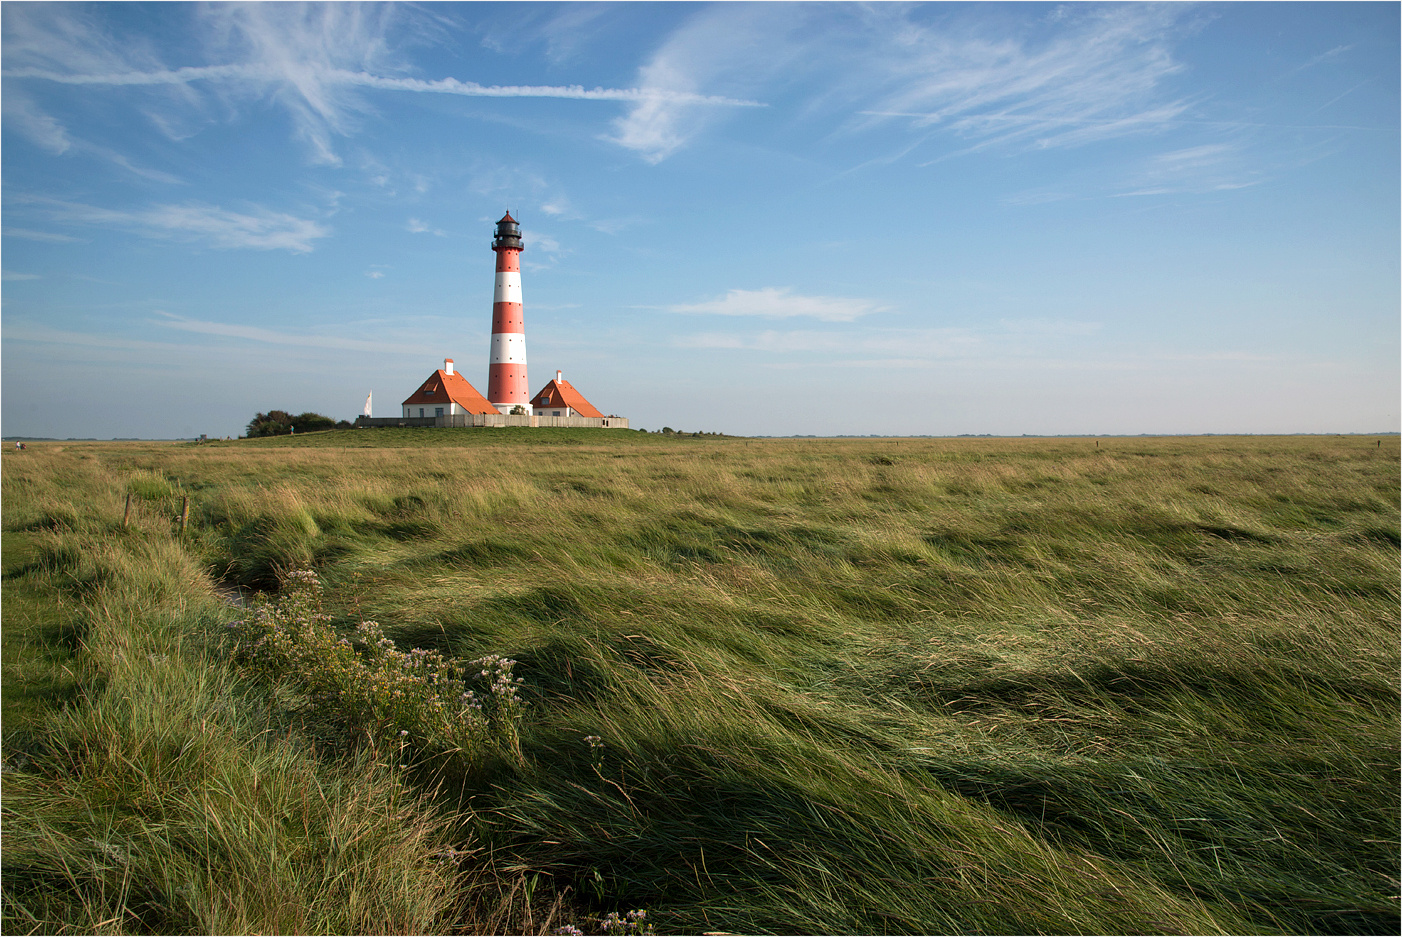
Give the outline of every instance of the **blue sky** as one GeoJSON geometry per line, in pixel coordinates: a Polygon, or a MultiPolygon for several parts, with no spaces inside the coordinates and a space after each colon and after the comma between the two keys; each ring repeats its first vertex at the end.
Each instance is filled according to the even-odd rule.
{"type": "Polygon", "coordinates": [[[1375,432],[1399,429],[1399,4],[323,4],[46,4],[3,4],[3,430],[6,435],[167,437],[238,434],[255,412],[276,408],[353,418],[373,390],[376,415],[389,415],[445,357],[485,390],[493,282],[492,223],[509,208],[524,227],[523,286],[532,389],[560,370],[603,411],[631,417],[634,426],[766,435],[1375,432]]]}

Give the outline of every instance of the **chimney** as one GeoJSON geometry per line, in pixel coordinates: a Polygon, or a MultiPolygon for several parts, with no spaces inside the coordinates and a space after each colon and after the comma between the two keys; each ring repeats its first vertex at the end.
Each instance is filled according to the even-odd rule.
{"type": "Polygon", "coordinates": [[[562,382],[562,371],[557,369],[556,376],[556,382],[562,382]]]}
{"type": "Polygon", "coordinates": [[[450,375],[454,373],[454,364],[453,359],[449,358],[444,360],[444,372],[450,375]]]}

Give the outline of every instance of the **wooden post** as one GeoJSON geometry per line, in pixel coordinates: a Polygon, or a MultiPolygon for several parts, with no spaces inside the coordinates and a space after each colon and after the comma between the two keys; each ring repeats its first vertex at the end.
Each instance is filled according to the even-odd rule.
{"type": "Polygon", "coordinates": [[[131,504],[132,493],[128,492],[125,501],[125,505],[122,523],[123,528],[128,527],[131,504]]]}
{"type": "Polygon", "coordinates": [[[185,533],[187,525],[189,512],[189,500],[188,494],[183,496],[182,503],[182,508],[180,518],[180,533],[182,537],[185,533]]]}

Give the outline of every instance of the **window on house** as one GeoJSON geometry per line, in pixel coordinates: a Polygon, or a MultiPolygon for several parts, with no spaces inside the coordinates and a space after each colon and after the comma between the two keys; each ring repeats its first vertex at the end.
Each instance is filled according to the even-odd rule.
{"type": "Polygon", "coordinates": [[[435,416],[444,416],[444,408],[438,406],[435,410],[435,416]]]}
{"type": "Polygon", "coordinates": [[[552,416],[557,417],[561,416],[561,412],[557,410],[556,411],[552,411],[552,416]]]}
{"type": "Polygon", "coordinates": [[[420,407],[418,413],[419,417],[423,417],[424,415],[424,408],[420,407]]]}

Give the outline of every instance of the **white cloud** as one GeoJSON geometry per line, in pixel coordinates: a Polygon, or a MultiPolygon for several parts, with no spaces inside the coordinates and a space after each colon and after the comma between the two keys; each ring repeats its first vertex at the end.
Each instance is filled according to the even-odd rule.
{"type": "Polygon", "coordinates": [[[406,229],[411,233],[428,233],[440,237],[446,237],[447,233],[440,229],[432,227],[422,220],[415,218],[410,218],[406,225],[406,229]]]}
{"type": "Polygon", "coordinates": [[[776,318],[809,317],[831,322],[847,322],[883,309],[874,302],[842,297],[808,296],[793,294],[791,289],[767,287],[757,290],[731,289],[724,297],[700,303],[672,305],[664,308],[673,313],[776,318]]]}
{"type": "Polygon", "coordinates": [[[918,27],[903,20],[880,62],[885,64],[887,89],[866,113],[871,118],[903,117],[915,128],[939,126],[975,142],[974,146],[1017,143],[1046,147],[1067,146],[1160,129],[1183,114],[1189,106],[1184,100],[1160,100],[1166,80],[1183,69],[1172,57],[1170,43],[1181,9],[1175,6],[1129,5],[1079,8],[1061,18],[1051,30],[1029,27],[1024,35],[989,37],[968,26],[918,27]]]}
{"type": "Polygon", "coordinates": [[[553,268],[560,258],[572,252],[564,246],[553,236],[522,227],[522,239],[527,248],[522,258],[522,265],[530,269],[541,270],[553,268]]]}
{"type": "MultiPolygon", "coordinates": [[[[308,106],[327,119],[337,118],[337,103],[329,99],[329,90],[338,86],[477,97],[510,98],[549,98],[642,103],[660,101],[676,104],[742,107],[763,107],[763,102],[664,88],[586,88],[580,85],[485,85],[450,77],[434,80],[385,76],[335,67],[319,68],[312,64],[294,78],[311,79],[298,88],[308,106]]],[[[65,84],[128,86],[157,85],[180,85],[198,82],[241,81],[264,83],[292,80],[287,70],[262,63],[251,65],[193,66],[144,72],[130,71],[96,74],[86,74],[31,68],[5,69],[3,77],[37,79],[65,84]]]]}
{"type": "Polygon", "coordinates": [[[218,248],[267,250],[283,249],[298,253],[311,251],[315,240],[328,236],[330,230],[313,221],[257,207],[252,214],[234,212],[212,206],[195,204],[157,206],[131,216],[136,223],[152,231],[183,235],[205,240],[218,248]]]}
{"type": "Polygon", "coordinates": [[[752,353],[764,367],[782,370],[817,367],[827,368],[898,369],[950,368],[975,369],[983,373],[1039,371],[1131,372],[1158,369],[1174,364],[1251,366],[1283,361],[1280,357],[1241,349],[1190,355],[1146,350],[1114,350],[1080,341],[1100,331],[1096,323],[1030,319],[1000,321],[997,327],[898,328],[814,330],[767,330],[757,333],[707,332],[675,337],[670,344],[679,349],[752,353]]]}
{"type": "Polygon", "coordinates": [[[987,344],[985,338],[966,328],[940,328],[936,329],[864,329],[860,331],[768,330],[757,334],[703,333],[680,337],[673,344],[682,348],[743,350],[779,354],[811,354],[836,356],[835,360],[843,360],[852,355],[864,356],[879,355],[885,358],[908,360],[942,359],[968,356],[984,349],[987,344]]]}
{"type": "Polygon", "coordinates": [[[1239,146],[1229,143],[1213,143],[1167,151],[1149,158],[1131,173],[1116,195],[1138,196],[1225,191],[1257,185],[1265,178],[1260,169],[1248,166],[1239,146]]]}
{"type": "MultiPolygon", "coordinates": [[[[648,163],[659,163],[680,148],[720,115],[714,107],[697,107],[710,101],[696,93],[697,88],[717,82],[738,87],[754,87],[782,69],[794,48],[783,35],[795,20],[789,11],[767,4],[724,4],[704,9],[675,31],[652,58],[639,69],[638,82],[645,94],[636,100],[626,114],[614,121],[615,134],[607,139],[641,155],[648,163]]],[[[721,98],[727,104],[759,106],[754,100],[721,98]]]]}
{"type": "Polygon", "coordinates": [[[111,349],[121,349],[169,353],[181,347],[170,343],[127,339],[112,335],[101,335],[54,329],[45,325],[22,322],[16,322],[5,325],[4,336],[5,341],[17,341],[42,344],[111,349]]]}
{"type": "Polygon", "coordinates": [[[1353,46],[1349,44],[1334,47],[1311,58],[1293,69],[1287,74],[1291,75],[1295,73],[1335,59],[1344,53],[1352,50],[1353,46]]]}
{"type": "MultiPolygon", "coordinates": [[[[429,79],[407,76],[409,66],[394,54],[399,47],[421,43],[437,30],[434,16],[408,4],[214,4],[199,9],[209,37],[207,53],[217,64],[168,67],[139,44],[132,45],[90,25],[84,10],[35,3],[34,9],[6,16],[5,77],[79,85],[169,88],[172,101],[199,108],[203,88],[227,106],[268,97],[292,114],[296,135],[307,143],[314,162],[340,165],[333,139],[353,133],[361,119],[376,112],[374,105],[361,93],[367,90],[496,98],[545,98],[682,105],[706,108],[756,106],[756,102],[696,92],[690,89],[585,87],[578,85],[494,85],[448,77],[429,79]]],[[[55,121],[31,115],[27,132],[50,148],[63,145],[63,128],[55,121]]],[[[165,116],[150,106],[144,112],[171,136],[184,136],[187,122],[165,116]]]]}
{"type": "Polygon", "coordinates": [[[55,118],[40,111],[38,107],[27,95],[15,88],[6,88],[3,112],[4,122],[40,148],[52,154],[63,154],[72,148],[73,142],[63,124],[55,118]]]}
{"type": "MultiPolygon", "coordinates": [[[[808,4],[722,4],[702,8],[673,33],[639,71],[638,85],[657,92],[690,92],[703,86],[739,99],[771,98],[803,83],[808,88],[802,101],[786,110],[787,119],[807,119],[820,111],[847,114],[846,132],[861,133],[898,119],[924,139],[941,131],[966,140],[971,148],[1013,144],[1045,148],[1068,146],[1163,129],[1186,112],[1190,103],[1166,91],[1168,80],[1183,69],[1171,53],[1183,9],[1173,4],[1070,7],[1059,16],[1027,21],[1011,33],[1002,17],[993,33],[987,15],[959,11],[932,17],[927,6],[808,4]]],[[[698,109],[678,98],[659,97],[637,103],[615,125],[614,141],[657,163],[686,145],[723,112],[698,109]]]]}
{"type": "Polygon", "coordinates": [[[21,204],[37,205],[55,221],[122,228],[150,237],[176,237],[203,243],[222,249],[288,250],[298,254],[313,250],[315,240],[328,236],[331,231],[317,222],[255,206],[249,213],[235,212],[213,206],[196,203],[158,205],[138,210],[116,210],[44,198],[20,199],[21,204]]]}
{"type": "Polygon", "coordinates": [[[17,4],[4,9],[4,55],[6,68],[64,73],[101,73],[158,67],[158,60],[150,51],[149,43],[138,35],[117,35],[95,15],[98,11],[75,4],[17,4]]]}
{"type": "Polygon", "coordinates": [[[150,180],[170,184],[178,184],[183,181],[169,174],[137,165],[121,153],[74,137],[58,119],[41,111],[37,105],[18,88],[10,87],[6,89],[3,116],[6,125],[49,154],[69,156],[83,153],[107,160],[134,174],[150,180]]]}
{"type": "Polygon", "coordinates": [[[151,324],[193,333],[226,337],[267,344],[338,350],[370,352],[432,358],[436,353],[430,346],[404,345],[375,340],[352,339],[341,336],[289,333],[256,327],[196,320],[158,311],[159,319],[151,320],[151,324]]]}
{"type": "Polygon", "coordinates": [[[383,271],[375,270],[365,272],[366,277],[374,279],[380,279],[385,277],[385,273],[383,271]]]}
{"type": "Polygon", "coordinates": [[[636,216],[631,217],[598,219],[587,223],[589,227],[604,234],[615,235],[629,228],[645,223],[646,219],[636,216]]]}
{"type": "Polygon", "coordinates": [[[40,279],[40,275],[15,272],[7,270],[0,272],[0,279],[7,281],[20,281],[40,279]]]}
{"type": "Polygon", "coordinates": [[[69,243],[78,242],[82,239],[71,236],[5,225],[3,229],[3,237],[16,237],[43,242],[58,243],[69,243]]]}
{"type": "Polygon", "coordinates": [[[523,243],[527,243],[538,251],[553,255],[565,252],[565,250],[557,239],[551,236],[539,233],[532,233],[523,228],[522,233],[523,243]]]}

